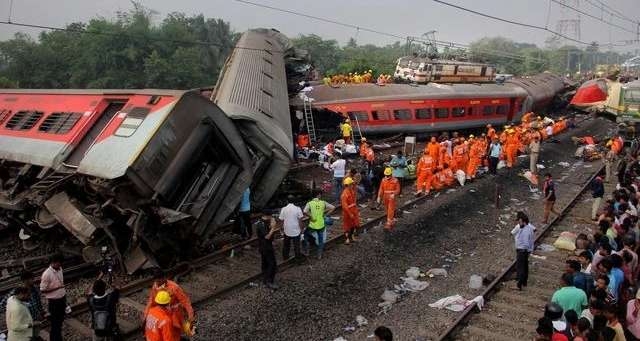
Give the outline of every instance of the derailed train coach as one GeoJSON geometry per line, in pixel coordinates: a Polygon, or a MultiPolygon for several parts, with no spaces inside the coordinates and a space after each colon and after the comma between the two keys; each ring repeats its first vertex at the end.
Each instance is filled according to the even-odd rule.
{"type": "Polygon", "coordinates": [[[260,205],[269,199],[289,169],[292,141],[290,128],[284,54],[273,56],[257,69],[256,61],[268,59],[261,52],[267,43],[273,51],[285,51],[288,41],[276,31],[258,30],[243,35],[227,64],[216,94],[217,105],[197,91],[151,90],[0,90],[0,224],[19,230],[24,245],[31,246],[47,241],[68,252],[82,254],[86,260],[100,260],[105,247],[120,260],[124,269],[130,273],[144,266],[169,264],[201,246],[235,210],[245,189],[252,186],[255,204],[260,205]],[[268,78],[270,83],[253,84],[256,73],[268,78]],[[245,55],[244,51],[256,51],[260,55],[245,55]]]}

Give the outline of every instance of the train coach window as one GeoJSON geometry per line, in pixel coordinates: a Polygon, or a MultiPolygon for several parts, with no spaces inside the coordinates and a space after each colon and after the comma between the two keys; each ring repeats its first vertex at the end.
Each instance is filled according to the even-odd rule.
{"type": "Polygon", "coordinates": [[[468,116],[472,116],[474,112],[474,108],[472,107],[468,107],[467,110],[467,114],[468,116]]]}
{"type": "Polygon", "coordinates": [[[0,124],[4,123],[8,118],[11,114],[12,111],[10,110],[2,109],[4,110],[0,110],[0,124]]]}
{"type": "Polygon", "coordinates": [[[348,116],[351,120],[363,121],[367,121],[369,120],[369,116],[368,112],[364,111],[350,111],[352,112],[347,112],[348,116]]]}
{"type": "Polygon", "coordinates": [[[431,119],[432,117],[432,112],[430,108],[421,108],[415,110],[415,115],[416,119],[431,119]]]}
{"type": "Polygon", "coordinates": [[[135,107],[131,109],[116,131],[114,135],[122,137],[128,137],[132,136],[137,129],[142,123],[147,115],[151,111],[147,108],[141,107],[135,107]]]}
{"type": "Polygon", "coordinates": [[[82,113],[72,112],[54,112],[46,117],[42,123],[38,128],[39,131],[47,133],[58,134],[65,134],[69,132],[76,124],[82,116],[82,113]]]}
{"type": "Polygon", "coordinates": [[[436,118],[448,118],[449,116],[449,109],[447,108],[436,108],[435,110],[435,114],[436,118]]]}
{"type": "Polygon", "coordinates": [[[452,110],[452,116],[455,117],[463,117],[465,114],[465,108],[459,107],[454,107],[452,110]]]}
{"type": "Polygon", "coordinates": [[[496,108],[496,114],[501,115],[506,115],[508,111],[508,106],[506,105],[501,105],[496,108]]]}
{"type": "Polygon", "coordinates": [[[493,106],[484,106],[483,109],[483,115],[485,115],[485,116],[494,114],[495,110],[493,106]]]}
{"type": "Polygon", "coordinates": [[[17,111],[8,121],[5,126],[7,129],[14,130],[28,130],[34,127],[37,122],[42,118],[44,112],[36,111],[17,111]]]}
{"type": "Polygon", "coordinates": [[[443,71],[443,65],[436,65],[435,67],[435,71],[443,71]]]}
{"type": "Polygon", "coordinates": [[[393,110],[395,120],[410,120],[412,119],[411,110],[407,109],[396,109],[398,110],[393,110]]]}
{"type": "Polygon", "coordinates": [[[372,111],[373,120],[391,120],[391,115],[389,110],[375,110],[377,111],[372,111]]]}

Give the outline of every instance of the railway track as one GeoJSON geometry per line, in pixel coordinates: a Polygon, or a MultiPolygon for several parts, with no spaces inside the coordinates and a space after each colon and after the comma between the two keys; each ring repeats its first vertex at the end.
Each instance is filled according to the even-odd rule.
{"type": "MultiPolygon", "coordinates": [[[[475,303],[467,307],[450,326],[437,339],[438,341],[453,340],[478,341],[484,340],[501,341],[528,340],[535,336],[535,329],[538,318],[542,317],[544,312],[544,306],[550,301],[565,267],[565,259],[574,252],[558,250],[548,252],[534,251],[529,260],[529,286],[522,291],[515,291],[507,288],[507,283],[515,277],[515,260],[509,264],[506,268],[492,283],[487,286],[481,294],[485,300],[485,304],[480,312],[475,303]]],[[[566,231],[591,233],[591,221],[581,217],[589,217],[592,204],[585,199],[590,196],[589,191],[589,186],[593,178],[604,170],[602,165],[584,184],[578,193],[546,227],[538,229],[535,242],[536,246],[540,244],[552,244],[561,232],[566,231]]]]}

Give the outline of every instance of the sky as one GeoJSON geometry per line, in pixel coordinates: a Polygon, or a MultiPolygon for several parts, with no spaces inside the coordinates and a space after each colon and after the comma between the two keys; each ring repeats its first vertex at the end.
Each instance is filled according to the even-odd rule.
{"type": "MultiPolygon", "coordinates": [[[[543,46],[550,33],[496,21],[443,5],[431,0],[324,0],[318,1],[294,0],[251,0],[260,3],[312,15],[403,36],[419,36],[428,31],[437,30],[436,39],[466,44],[483,37],[502,36],[521,42],[528,42],[543,46]]],[[[275,28],[289,36],[314,33],[327,39],[335,39],[343,44],[352,36],[360,44],[371,43],[381,45],[392,43],[397,39],[376,34],[244,4],[233,0],[140,0],[143,5],[156,11],[158,21],[168,13],[177,11],[189,14],[201,14],[229,21],[233,29],[240,32],[250,28],[263,27],[275,28]]],[[[101,0],[97,1],[77,0],[13,0],[11,21],[59,27],[72,22],[86,21],[94,17],[114,18],[117,11],[126,11],[132,8],[130,0],[101,0]]],[[[444,0],[450,3],[510,20],[556,29],[559,19],[576,19],[578,14],[559,5],[552,0],[444,0]]],[[[580,37],[582,41],[597,41],[601,44],[636,39],[634,35],[581,14],[580,37]]],[[[635,32],[637,28],[633,24],[603,12],[589,3],[598,4],[597,0],[563,0],[568,4],[593,15],[615,23],[635,32]]],[[[634,20],[640,20],[640,0],[600,0],[634,20]]],[[[0,25],[0,40],[10,39],[18,30],[36,35],[39,30],[0,25]]],[[[0,20],[5,21],[9,16],[10,0],[0,0],[0,20]]],[[[629,46],[613,48],[619,51],[640,51],[640,42],[629,46]]]]}

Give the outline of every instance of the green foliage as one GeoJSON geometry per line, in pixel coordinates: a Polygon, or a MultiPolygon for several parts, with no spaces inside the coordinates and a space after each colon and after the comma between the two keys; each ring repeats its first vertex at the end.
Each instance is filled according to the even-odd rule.
{"type": "Polygon", "coordinates": [[[18,34],[11,40],[0,42],[0,77],[9,80],[17,80],[21,88],[161,88],[184,89],[211,85],[215,83],[226,57],[234,46],[237,36],[230,28],[229,23],[216,19],[208,19],[201,15],[188,17],[181,13],[171,13],[158,25],[152,24],[155,13],[134,3],[134,9],[129,12],[119,13],[115,20],[100,18],[93,19],[86,23],[76,23],[68,25],[65,31],[42,32],[36,42],[25,34],[18,34]],[[82,30],[90,33],[77,33],[82,30]]]}

